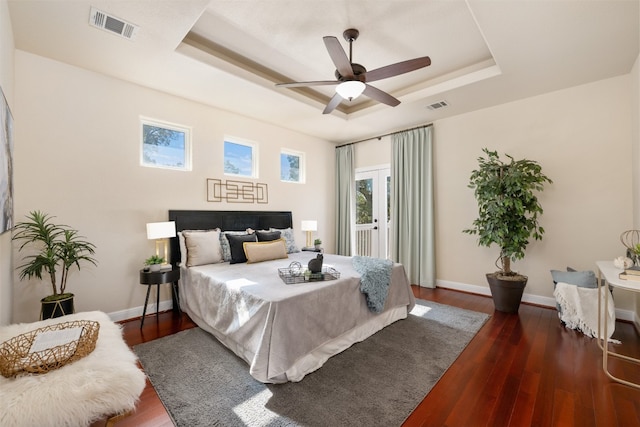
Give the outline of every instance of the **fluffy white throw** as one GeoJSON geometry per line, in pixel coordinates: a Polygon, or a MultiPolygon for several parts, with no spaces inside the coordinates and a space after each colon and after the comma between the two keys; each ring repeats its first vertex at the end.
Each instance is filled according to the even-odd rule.
{"type": "Polygon", "coordinates": [[[20,376],[16,378],[6,378],[0,375],[0,426],[22,427],[49,426],[67,426],[71,427],[86,426],[99,419],[133,409],[145,385],[146,375],[137,367],[137,357],[129,348],[122,337],[121,327],[111,321],[105,313],[96,311],[75,314],[33,323],[16,324],[0,327],[0,343],[20,334],[48,325],[75,320],[95,320],[101,324],[95,350],[81,359],[45,374],[20,376]]]}
{"type": "MultiPolygon", "coordinates": [[[[554,295],[561,308],[559,316],[568,328],[578,330],[590,337],[598,337],[598,289],[580,287],[562,282],[558,282],[554,291],[554,295]]],[[[608,296],[608,303],[605,312],[601,313],[601,332],[612,342],[617,342],[610,339],[615,329],[615,307],[611,295],[608,296]],[[607,315],[608,331],[604,332],[604,316],[607,315]]],[[[600,287],[602,302],[604,305],[606,287],[600,287]]]]}

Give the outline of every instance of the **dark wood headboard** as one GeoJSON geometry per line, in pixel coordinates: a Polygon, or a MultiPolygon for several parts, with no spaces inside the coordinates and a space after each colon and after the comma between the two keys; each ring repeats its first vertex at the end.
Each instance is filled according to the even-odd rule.
{"type": "MultiPolygon", "coordinates": [[[[271,227],[280,229],[293,227],[292,220],[292,213],[289,211],[214,211],[192,210],[170,210],[168,213],[168,221],[175,221],[177,232],[185,230],[206,230],[219,228],[223,231],[241,231],[251,228],[255,230],[265,230],[271,227]]],[[[171,263],[175,265],[180,259],[180,253],[178,237],[170,239],[171,257],[171,263]]]]}

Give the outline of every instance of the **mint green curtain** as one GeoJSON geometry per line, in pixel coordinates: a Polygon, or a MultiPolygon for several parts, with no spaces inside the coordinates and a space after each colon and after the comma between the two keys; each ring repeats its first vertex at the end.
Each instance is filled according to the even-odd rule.
{"type": "Polygon", "coordinates": [[[336,148],[336,234],[335,238],[336,244],[336,254],[341,255],[351,256],[355,241],[355,174],[354,151],[352,144],[336,148]]]}
{"type": "Polygon", "coordinates": [[[391,191],[391,255],[393,260],[404,265],[410,283],[425,287],[435,287],[435,253],[433,191],[433,168],[432,127],[428,126],[392,134],[391,191]]]}

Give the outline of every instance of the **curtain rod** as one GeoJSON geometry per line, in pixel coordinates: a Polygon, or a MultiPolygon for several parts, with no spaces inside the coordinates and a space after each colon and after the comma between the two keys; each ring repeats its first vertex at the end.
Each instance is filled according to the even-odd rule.
{"type": "Polygon", "coordinates": [[[433,125],[432,123],[424,125],[418,126],[411,128],[398,131],[385,134],[368,138],[352,142],[339,145],[338,145],[334,148],[338,148],[346,146],[353,145],[358,143],[376,139],[380,140],[381,138],[402,132],[412,131],[417,129],[430,127],[433,125]]]}

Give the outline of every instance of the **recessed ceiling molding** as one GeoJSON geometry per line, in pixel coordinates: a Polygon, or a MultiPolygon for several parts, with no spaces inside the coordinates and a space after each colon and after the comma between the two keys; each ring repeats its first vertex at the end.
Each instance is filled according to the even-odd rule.
{"type": "MultiPolygon", "coordinates": [[[[177,48],[177,52],[228,73],[254,83],[277,91],[287,96],[316,107],[323,108],[330,98],[310,88],[303,87],[284,90],[276,89],[275,84],[290,80],[289,78],[219,45],[190,31],[177,48]]],[[[346,113],[347,108],[340,106],[336,109],[346,113]]]]}
{"type": "MultiPolygon", "coordinates": [[[[183,38],[176,51],[191,58],[248,81],[271,89],[296,100],[321,109],[329,102],[330,98],[310,87],[299,87],[282,90],[276,89],[274,84],[293,80],[292,79],[216,43],[192,31],[183,38]]],[[[393,95],[403,102],[410,102],[419,100],[502,74],[493,57],[485,60],[413,85],[394,91],[393,95]]],[[[342,102],[336,109],[340,116],[347,116],[352,115],[361,116],[380,111],[381,105],[371,99],[363,102],[353,103],[342,102]]]]}

